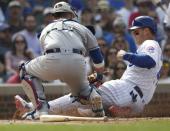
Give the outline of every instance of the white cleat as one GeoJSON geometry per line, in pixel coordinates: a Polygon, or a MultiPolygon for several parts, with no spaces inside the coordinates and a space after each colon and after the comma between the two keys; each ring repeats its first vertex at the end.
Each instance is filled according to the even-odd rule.
{"type": "Polygon", "coordinates": [[[43,115],[48,115],[48,113],[46,112],[42,112],[40,113],[39,111],[35,110],[33,111],[24,113],[22,116],[22,119],[27,120],[36,120],[40,119],[40,116],[43,115]]]}
{"type": "Polygon", "coordinates": [[[46,102],[41,101],[41,105],[42,104],[40,109],[38,111],[38,109],[28,112],[24,113],[24,115],[22,115],[22,119],[29,120],[35,120],[39,119],[41,115],[48,115],[48,106],[46,102]]]}
{"type": "Polygon", "coordinates": [[[36,110],[33,111],[24,113],[22,116],[22,119],[27,120],[38,120],[40,115],[39,114],[36,110]]]}

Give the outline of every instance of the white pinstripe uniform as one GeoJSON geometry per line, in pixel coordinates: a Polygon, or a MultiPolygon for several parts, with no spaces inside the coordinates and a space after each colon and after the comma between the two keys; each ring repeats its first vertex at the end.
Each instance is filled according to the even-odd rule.
{"type": "Polygon", "coordinates": [[[138,66],[132,65],[128,66],[126,70],[120,80],[111,81],[104,83],[100,89],[102,94],[103,101],[104,107],[108,107],[112,105],[116,105],[120,107],[126,106],[130,107],[135,111],[142,111],[143,108],[145,104],[149,103],[153,95],[158,81],[158,77],[160,69],[161,69],[162,63],[161,56],[162,58],[162,53],[161,49],[156,41],[152,40],[146,40],[140,46],[137,51],[138,54],[146,54],[153,58],[153,59],[156,63],[156,67],[149,69],[137,67],[138,66]],[[142,99],[139,94],[133,87],[138,86],[141,90],[143,94],[143,95],[142,99]],[[134,96],[137,95],[136,99],[133,103],[132,97],[134,96]]]}

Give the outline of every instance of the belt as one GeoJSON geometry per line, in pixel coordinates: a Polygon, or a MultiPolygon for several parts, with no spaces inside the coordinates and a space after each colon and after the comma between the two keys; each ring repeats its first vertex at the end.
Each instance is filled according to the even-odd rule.
{"type": "MultiPolygon", "coordinates": [[[[55,48],[53,49],[49,49],[45,51],[45,54],[54,53],[61,53],[61,49],[59,48],[55,48]]],[[[81,50],[73,48],[72,51],[72,53],[74,53],[78,54],[83,55],[83,52],[81,50]]],[[[67,52],[67,50],[64,50],[64,52],[67,52]]]]}
{"type": "Polygon", "coordinates": [[[143,92],[141,90],[138,86],[135,86],[134,88],[138,93],[141,98],[143,97],[143,92]]]}

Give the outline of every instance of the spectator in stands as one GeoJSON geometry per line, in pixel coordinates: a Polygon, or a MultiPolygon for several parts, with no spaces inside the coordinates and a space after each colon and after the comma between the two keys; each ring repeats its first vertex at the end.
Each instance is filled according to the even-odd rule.
{"type": "Polygon", "coordinates": [[[39,6],[35,6],[33,9],[32,14],[32,16],[33,14],[36,20],[37,25],[41,25],[43,21],[43,15],[44,7],[40,5],[37,5],[39,6]]]}
{"type": "Polygon", "coordinates": [[[165,38],[162,40],[161,45],[162,50],[164,50],[166,44],[170,44],[170,26],[166,26],[164,27],[165,33],[165,38]]]}
{"type": "Polygon", "coordinates": [[[121,17],[119,15],[113,22],[112,29],[112,33],[111,33],[106,36],[105,37],[106,40],[109,44],[111,46],[113,41],[115,40],[117,36],[124,38],[127,42],[129,47],[129,51],[132,52],[136,52],[136,45],[133,38],[129,32],[127,31],[126,26],[121,17]]]}
{"type": "Polygon", "coordinates": [[[117,55],[117,50],[113,48],[109,48],[106,54],[106,60],[105,67],[108,68],[114,68],[117,62],[116,53],[117,55]]]}
{"type": "Polygon", "coordinates": [[[43,12],[44,20],[43,22],[45,22],[42,24],[46,25],[44,27],[50,23],[54,20],[54,18],[52,14],[53,14],[53,8],[52,7],[49,7],[45,8],[43,12]]]}
{"type": "Polygon", "coordinates": [[[118,61],[115,66],[114,71],[113,77],[115,77],[112,79],[120,79],[126,69],[127,66],[125,62],[123,61],[118,61]]]}
{"type": "Polygon", "coordinates": [[[127,41],[121,36],[116,36],[115,40],[113,41],[112,48],[116,49],[117,50],[122,50],[129,51],[129,46],[127,41]]]}
{"type": "MultiPolygon", "coordinates": [[[[4,14],[4,17],[6,17],[7,8],[9,3],[11,0],[0,0],[0,7],[2,10],[4,14]]],[[[5,21],[6,23],[6,20],[5,21]]]]}
{"type": "Polygon", "coordinates": [[[31,0],[16,0],[19,1],[22,7],[23,16],[25,16],[31,13],[32,13],[32,8],[29,2],[31,0]]]}
{"type": "Polygon", "coordinates": [[[0,83],[5,83],[9,77],[9,74],[6,69],[5,60],[3,55],[0,55],[0,83]]]}
{"type": "Polygon", "coordinates": [[[106,60],[106,56],[108,49],[108,47],[106,41],[105,42],[104,38],[98,38],[97,41],[103,55],[105,62],[106,60]]]}
{"type": "Polygon", "coordinates": [[[100,38],[103,37],[103,33],[104,33],[102,28],[102,24],[101,20],[102,22],[102,17],[100,13],[99,12],[96,14],[94,14],[94,23],[95,27],[94,25],[96,32],[95,34],[96,38],[100,38]]]}
{"type": "Polygon", "coordinates": [[[24,28],[23,25],[23,20],[22,11],[22,7],[20,3],[18,1],[14,0],[15,1],[11,1],[8,5],[8,17],[7,21],[8,19],[8,23],[10,26],[10,32],[13,34],[23,29],[24,28]]]}
{"type": "Polygon", "coordinates": [[[138,9],[139,10],[135,12],[130,15],[128,24],[129,26],[129,28],[132,24],[132,22],[136,17],[144,15],[144,16],[148,15],[148,12],[152,11],[150,10],[155,10],[155,6],[153,4],[151,0],[136,0],[136,4],[138,9]]]}
{"type": "Polygon", "coordinates": [[[41,32],[43,28],[53,21],[54,19],[53,14],[52,16],[53,12],[53,8],[52,7],[48,7],[44,9],[43,14],[43,22],[38,28],[38,32],[41,32]]]}
{"type": "Polygon", "coordinates": [[[11,78],[9,78],[8,83],[15,83],[19,82],[18,79],[19,81],[18,71],[19,73],[18,67],[20,63],[20,62],[24,61],[28,61],[34,58],[33,54],[27,47],[27,43],[25,37],[20,34],[19,34],[14,37],[12,42],[13,46],[12,50],[6,53],[5,58],[6,65],[7,69],[7,71],[9,71],[12,76],[10,77],[14,78],[12,80],[15,78],[16,81],[11,81],[11,78]]]}
{"type": "MultiPolygon", "coordinates": [[[[112,80],[117,79],[119,79],[122,75],[124,72],[126,68],[126,63],[123,61],[118,61],[115,57],[114,59],[116,60],[112,61],[110,60],[112,59],[109,59],[110,65],[106,67],[106,71],[108,72],[104,75],[104,81],[112,80]]],[[[113,56],[114,57],[116,56],[116,52],[115,54],[112,47],[110,50],[110,55],[107,57],[110,58],[113,56]]]]}
{"type": "Polygon", "coordinates": [[[36,20],[34,15],[30,14],[26,16],[24,21],[25,23],[25,29],[15,34],[14,36],[19,33],[20,34],[22,34],[25,38],[26,39],[28,48],[31,49],[35,56],[39,56],[41,53],[41,48],[40,43],[37,37],[37,34],[36,29],[37,25],[36,20]]]}
{"type": "Polygon", "coordinates": [[[9,51],[12,47],[11,40],[11,33],[9,29],[9,25],[4,23],[2,24],[0,24],[0,55],[3,55],[7,52],[5,51],[9,51]]]}
{"type": "Polygon", "coordinates": [[[106,0],[99,0],[97,4],[96,14],[98,18],[99,17],[100,17],[99,22],[100,25],[103,31],[104,35],[108,33],[112,30],[112,22],[115,18],[115,15],[114,10],[111,9],[108,1],[106,0]]]}
{"type": "Polygon", "coordinates": [[[94,23],[93,17],[93,13],[91,9],[87,8],[86,8],[82,10],[80,22],[82,22],[80,23],[86,26],[87,25],[93,25],[94,23]]]}
{"type": "Polygon", "coordinates": [[[96,10],[96,8],[93,8],[97,6],[98,0],[87,0],[86,3],[86,8],[88,8],[92,10],[92,12],[95,12],[96,10]]]}
{"type": "Polygon", "coordinates": [[[96,15],[94,19],[95,23],[95,27],[94,25],[96,32],[95,34],[96,38],[100,38],[103,37],[103,30],[100,22],[101,20],[101,15],[96,15]]]}
{"type": "Polygon", "coordinates": [[[169,62],[170,62],[170,43],[168,43],[164,46],[163,55],[163,60],[165,60],[169,62]]]}
{"type": "Polygon", "coordinates": [[[121,16],[123,20],[126,25],[126,27],[128,27],[128,23],[130,15],[135,12],[137,11],[137,9],[135,5],[134,4],[134,0],[124,0],[125,4],[125,6],[123,6],[120,10],[116,11],[117,14],[121,16]]]}
{"type": "Polygon", "coordinates": [[[164,59],[163,63],[160,74],[160,78],[159,82],[170,82],[170,62],[165,60],[164,59]]]}
{"type": "Polygon", "coordinates": [[[4,13],[1,7],[1,2],[0,4],[0,24],[1,24],[5,22],[5,18],[4,13]]]}

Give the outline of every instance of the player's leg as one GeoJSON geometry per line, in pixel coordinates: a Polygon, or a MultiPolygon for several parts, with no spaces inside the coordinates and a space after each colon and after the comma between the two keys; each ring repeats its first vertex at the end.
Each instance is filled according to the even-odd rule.
{"type": "Polygon", "coordinates": [[[46,98],[44,92],[44,88],[41,83],[40,79],[32,75],[31,75],[27,72],[26,65],[24,62],[22,65],[21,63],[20,70],[20,76],[23,89],[30,100],[33,104],[33,105],[37,111],[38,114],[40,115],[44,114],[48,114],[48,105],[46,101],[46,98]]]}
{"type": "Polygon", "coordinates": [[[74,64],[71,65],[74,65],[69,67],[69,71],[67,71],[67,73],[70,72],[69,74],[70,74],[67,78],[66,80],[65,78],[66,83],[70,86],[72,95],[76,98],[77,98],[78,101],[83,104],[90,104],[92,107],[93,112],[97,113],[96,114],[96,116],[104,116],[104,112],[102,104],[102,100],[100,95],[97,91],[96,88],[90,85],[89,84],[88,80],[87,80],[86,63],[83,57],[81,56],[78,58],[76,58],[76,63],[74,59],[74,64]],[[73,78],[75,79],[72,79],[73,78]]]}
{"type": "MultiPolygon", "coordinates": [[[[134,90],[135,85],[131,83],[121,80],[111,80],[113,81],[106,82],[102,85],[100,86],[99,90],[102,96],[103,102],[103,103],[105,110],[108,110],[112,105],[112,112],[114,112],[121,111],[123,113],[140,112],[142,111],[145,104],[143,99],[135,89],[134,90]]],[[[120,112],[118,112],[119,115],[120,112]]]]}
{"type": "MultiPolygon", "coordinates": [[[[49,102],[50,107],[49,112],[51,114],[67,115],[76,116],[82,116],[80,112],[79,113],[79,109],[91,109],[91,106],[89,105],[83,105],[79,102],[75,100],[75,97],[74,97],[70,94],[63,96],[54,100],[50,101],[49,102]]],[[[92,114],[90,114],[91,116],[92,116],[92,114]]],[[[93,113],[93,117],[94,115],[93,113]]],[[[89,117],[89,114],[88,115],[89,117]]]]}
{"type": "MultiPolygon", "coordinates": [[[[73,96],[75,99],[77,101],[84,105],[91,105],[91,111],[88,112],[91,114],[95,114],[92,116],[96,116],[100,117],[105,115],[102,103],[102,99],[99,92],[97,90],[94,86],[90,85],[88,85],[85,90],[80,90],[80,93],[77,95],[73,96]]],[[[87,115],[90,116],[92,115],[87,115]]]]}
{"type": "MultiPolygon", "coordinates": [[[[83,105],[80,103],[74,100],[76,99],[70,95],[72,94],[68,94],[68,95],[63,96],[59,98],[52,100],[48,102],[49,106],[50,107],[48,111],[50,113],[48,114],[62,115],[79,116],[94,116],[95,114],[93,112],[89,113],[89,112],[85,114],[85,113],[81,111],[84,110],[88,110],[88,112],[91,108],[90,105],[83,105]]],[[[18,95],[16,95],[15,98],[16,108],[22,112],[23,116],[21,117],[24,117],[30,113],[30,112],[35,113],[37,112],[34,112],[35,109],[32,103],[31,102],[27,102],[22,98],[18,95]]]]}
{"type": "Polygon", "coordinates": [[[40,112],[40,115],[48,112],[48,104],[47,104],[43,86],[41,80],[43,80],[50,81],[62,78],[63,71],[68,63],[64,63],[65,61],[65,57],[67,57],[66,55],[62,55],[58,53],[53,53],[45,55],[36,58],[32,60],[28,63],[21,66],[20,74],[23,86],[23,88],[26,94],[33,104],[33,105],[38,112],[40,112]]]}

